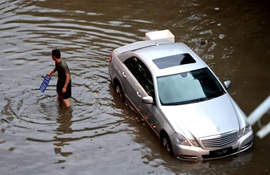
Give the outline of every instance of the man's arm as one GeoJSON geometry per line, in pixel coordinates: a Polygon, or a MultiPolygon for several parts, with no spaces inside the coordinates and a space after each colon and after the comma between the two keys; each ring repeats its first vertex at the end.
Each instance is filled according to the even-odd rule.
{"type": "Polygon", "coordinates": [[[50,76],[56,72],[56,68],[55,68],[49,73],[47,73],[47,76],[50,76]]]}
{"type": "Polygon", "coordinates": [[[66,91],[66,89],[70,80],[70,73],[68,73],[67,72],[66,77],[65,83],[62,90],[62,93],[65,93],[66,91]]]}

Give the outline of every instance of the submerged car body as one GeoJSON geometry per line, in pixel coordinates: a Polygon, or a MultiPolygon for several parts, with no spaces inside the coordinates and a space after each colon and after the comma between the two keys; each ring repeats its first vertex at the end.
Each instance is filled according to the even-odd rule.
{"type": "Polygon", "coordinates": [[[115,90],[120,96],[125,101],[141,115],[158,136],[161,142],[170,154],[182,160],[189,160],[194,161],[219,158],[236,154],[245,151],[253,145],[253,133],[252,128],[248,125],[245,115],[229,94],[226,89],[230,87],[230,81],[226,81],[223,86],[217,77],[204,61],[200,58],[189,48],[183,43],[175,43],[168,40],[150,40],[137,42],[120,47],[114,50],[111,55],[109,61],[109,72],[111,80],[115,90]]]}

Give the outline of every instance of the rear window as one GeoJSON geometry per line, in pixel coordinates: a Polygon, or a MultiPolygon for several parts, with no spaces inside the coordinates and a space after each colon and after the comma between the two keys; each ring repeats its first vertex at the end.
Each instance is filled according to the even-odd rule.
{"type": "Polygon", "coordinates": [[[175,55],[167,57],[166,57],[155,59],[153,61],[159,69],[162,69],[171,67],[181,65],[194,63],[196,62],[190,54],[186,53],[184,54],[175,55]]]}

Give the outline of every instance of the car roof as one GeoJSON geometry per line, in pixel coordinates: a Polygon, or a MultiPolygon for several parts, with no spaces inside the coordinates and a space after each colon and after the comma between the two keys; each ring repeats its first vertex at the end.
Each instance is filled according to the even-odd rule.
{"type": "Polygon", "coordinates": [[[150,70],[154,76],[162,76],[179,73],[202,68],[207,67],[206,63],[197,56],[197,54],[193,52],[190,48],[183,43],[181,42],[175,43],[168,40],[150,40],[146,41],[136,42],[119,48],[115,50],[118,54],[126,53],[130,53],[129,55],[137,56],[137,57],[141,58],[144,63],[150,68],[150,70]],[[156,63],[154,61],[161,58],[166,60],[163,61],[169,60],[169,57],[177,55],[183,55],[185,54],[189,54],[194,60],[194,62],[185,64],[179,64],[163,68],[158,67],[156,63]]]}

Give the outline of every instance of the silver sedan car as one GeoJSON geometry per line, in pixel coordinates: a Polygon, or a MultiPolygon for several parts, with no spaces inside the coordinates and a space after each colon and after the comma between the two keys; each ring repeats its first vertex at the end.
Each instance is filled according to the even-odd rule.
{"type": "Polygon", "coordinates": [[[183,43],[175,43],[170,40],[154,40],[140,41],[117,48],[110,55],[108,68],[112,84],[116,93],[120,94],[120,98],[128,104],[140,114],[157,135],[167,151],[178,159],[192,161],[207,160],[225,157],[242,152],[250,148],[253,144],[253,132],[251,126],[247,123],[246,116],[226,90],[231,86],[230,80],[226,81],[222,85],[217,77],[204,61],[200,58],[188,47],[183,43]]]}

